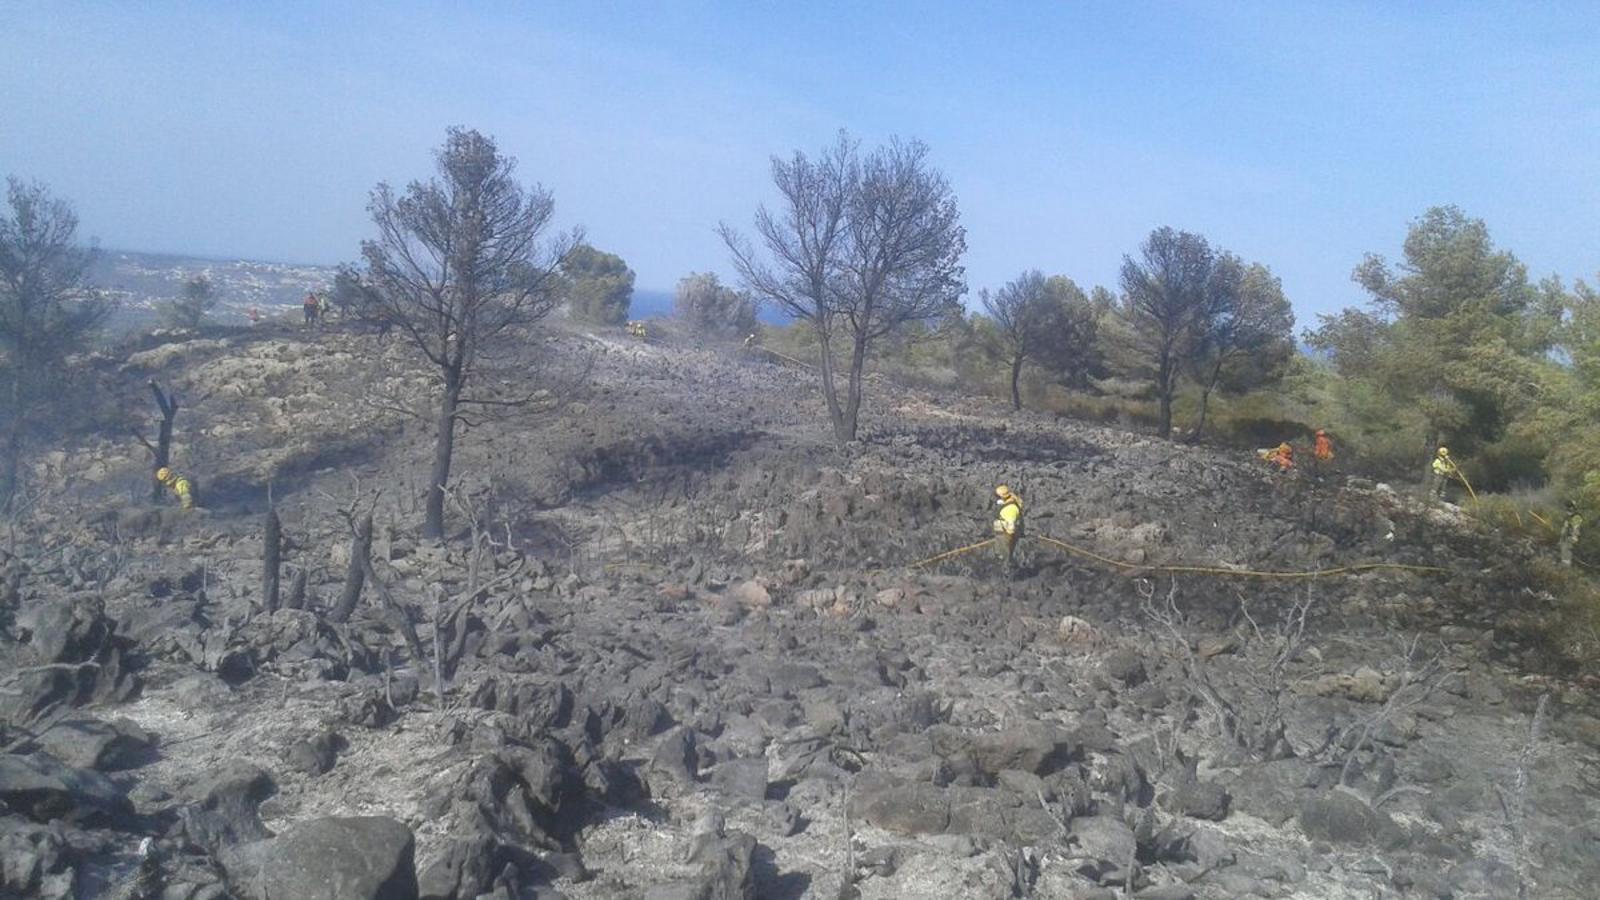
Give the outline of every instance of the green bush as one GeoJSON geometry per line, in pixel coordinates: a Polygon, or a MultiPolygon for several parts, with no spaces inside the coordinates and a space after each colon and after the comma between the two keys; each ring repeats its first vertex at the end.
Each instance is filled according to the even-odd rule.
{"type": "Polygon", "coordinates": [[[1482,447],[1472,458],[1474,488],[1481,491],[1523,490],[1542,486],[1547,483],[1543,462],[1549,449],[1533,441],[1517,437],[1508,437],[1482,447]]]}
{"type": "Polygon", "coordinates": [[[1553,557],[1535,561],[1530,568],[1530,582],[1534,588],[1550,595],[1556,601],[1549,607],[1532,610],[1521,616],[1519,625],[1542,643],[1545,651],[1571,673],[1590,673],[1600,661],[1600,588],[1596,587],[1595,573],[1578,568],[1564,568],[1553,557]]]}
{"type": "Polygon", "coordinates": [[[1540,543],[1554,544],[1562,521],[1554,511],[1539,508],[1524,498],[1500,494],[1480,494],[1474,499],[1470,497],[1463,498],[1464,509],[1475,519],[1505,536],[1530,540],[1540,543]]]}
{"type": "Polygon", "coordinates": [[[1159,413],[1154,401],[1134,400],[1111,396],[1101,396],[1063,390],[1049,392],[1040,403],[1040,408],[1064,417],[1139,431],[1150,432],[1159,427],[1159,413]]]}
{"type": "Polygon", "coordinates": [[[1213,419],[1207,430],[1213,441],[1237,448],[1256,448],[1272,446],[1285,441],[1309,447],[1314,438],[1314,429],[1309,428],[1302,422],[1276,417],[1223,415],[1213,419]]]}
{"type": "Polygon", "coordinates": [[[627,320],[634,286],[635,274],[619,256],[602,251],[586,244],[580,244],[571,251],[561,263],[560,270],[562,281],[560,287],[572,316],[580,321],[601,325],[619,325],[627,320]]]}

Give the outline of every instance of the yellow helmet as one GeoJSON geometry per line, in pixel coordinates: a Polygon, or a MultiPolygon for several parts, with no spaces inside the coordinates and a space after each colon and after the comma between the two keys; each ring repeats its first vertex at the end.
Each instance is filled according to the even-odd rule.
{"type": "Polygon", "coordinates": [[[1445,457],[1449,456],[1449,452],[1448,448],[1444,446],[1440,446],[1437,451],[1437,455],[1441,457],[1445,457]]]}
{"type": "Polygon", "coordinates": [[[155,476],[158,481],[165,482],[171,477],[172,473],[169,467],[161,467],[156,471],[155,476]]]}
{"type": "Polygon", "coordinates": [[[996,486],[995,492],[997,496],[1002,499],[1010,498],[1011,494],[1011,491],[1009,487],[1005,485],[996,486]]]}

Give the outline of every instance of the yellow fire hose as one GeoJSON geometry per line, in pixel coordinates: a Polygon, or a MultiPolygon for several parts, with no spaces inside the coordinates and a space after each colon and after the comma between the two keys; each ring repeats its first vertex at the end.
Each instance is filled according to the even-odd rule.
{"type": "MultiPolygon", "coordinates": [[[[1471,500],[1474,504],[1478,504],[1480,500],[1465,474],[1459,466],[1455,466],[1452,473],[1463,485],[1467,491],[1471,500]]],[[[1511,510],[1516,519],[1519,528],[1524,527],[1524,525],[1520,511],[1514,508],[1511,510]]]]}
{"type": "Polygon", "coordinates": [[[800,366],[807,369],[812,369],[811,365],[803,361],[778,352],[765,347],[757,346],[752,346],[750,349],[756,350],[777,358],[800,366]]]}
{"type": "MultiPolygon", "coordinates": [[[[1471,500],[1477,503],[1480,499],[1462,470],[1458,466],[1454,473],[1466,489],[1471,500]]],[[[1551,521],[1542,516],[1532,508],[1526,512],[1548,530],[1554,533],[1558,530],[1551,521]]],[[[1512,512],[1516,518],[1519,527],[1524,527],[1521,511],[1513,508],[1512,512]]]]}
{"type": "Polygon", "coordinates": [[[1188,565],[1141,565],[1118,560],[1048,537],[1038,536],[1038,540],[1059,548],[1071,554],[1090,559],[1125,571],[1263,578],[1272,579],[1306,579],[1378,570],[1386,570],[1439,573],[1449,571],[1442,567],[1387,563],[1359,563],[1325,569],[1298,571],[1271,571],[1188,565]]]}
{"type": "MultiPolygon", "coordinates": [[[[1267,571],[1191,565],[1156,565],[1136,564],[1104,556],[1078,546],[1044,536],[1035,536],[1037,540],[1078,556],[1127,572],[1207,575],[1223,577],[1246,577],[1270,579],[1308,579],[1380,570],[1440,573],[1449,571],[1442,567],[1387,563],[1360,563],[1325,569],[1298,571],[1267,571]]],[[[943,553],[911,564],[910,568],[919,568],[975,550],[993,543],[994,537],[980,542],[943,553]]]]}
{"type": "MultiPolygon", "coordinates": [[[[1479,499],[1464,472],[1458,466],[1454,473],[1464,486],[1473,502],[1478,503],[1479,499]]],[[[1547,529],[1553,532],[1557,531],[1554,525],[1547,519],[1530,508],[1527,513],[1547,529]]],[[[1521,511],[1513,508],[1512,512],[1516,519],[1519,528],[1524,527],[1521,511]]]]}
{"type": "Polygon", "coordinates": [[[983,541],[945,552],[929,558],[911,564],[909,568],[918,568],[966,553],[992,544],[996,538],[990,538],[983,541]]]}

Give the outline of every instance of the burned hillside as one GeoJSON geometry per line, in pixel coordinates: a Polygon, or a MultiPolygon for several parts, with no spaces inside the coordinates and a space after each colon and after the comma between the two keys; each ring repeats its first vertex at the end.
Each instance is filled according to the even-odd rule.
{"type": "Polygon", "coordinates": [[[569,384],[534,412],[475,420],[458,441],[443,541],[418,538],[432,430],[393,398],[426,394],[431,382],[375,334],[268,327],[152,342],[95,363],[123,413],[151,434],[150,380],[180,398],[172,460],[199,481],[202,511],[150,505],[148,452],[123,430],[85,434],[34,461],[36,497],[7,539],[4,556],[0,894],[55,897],[998,897],[1583,897],[1598,873],[1600,709],[1537,622],[1555,600],[1530,586],[1537,554],[1412,491],[1336,475],[1279,477],[1251,459],[1029,412],[997,417],[991,400],[921,391],[875,377],[854,445],[834,444],[812,372],[755,351],[692,341],[668,326],[644,340],[552,325],[525,338],[529,367],[503,366],[529,392],[569,384]],[[989,547],[917,564],[988,538],[997,483],[1025,497],[1028,526],[1009,570],[989,547]],[[263,586],[268,510],[280,525],[277,605],[263,586]]]}

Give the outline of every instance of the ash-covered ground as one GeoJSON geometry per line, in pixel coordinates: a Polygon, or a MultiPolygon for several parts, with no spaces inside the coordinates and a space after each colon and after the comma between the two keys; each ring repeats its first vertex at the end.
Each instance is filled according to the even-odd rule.
{"type": "Polygon", "coordinates": [[[558,329],[527,342],[528,378],[557,387],[537,414],[472,422],[457,444],[449,537],[441,546],[417,539],[432,432],[392,402],[429,391],[401,344],[337,330],[311,333],[272,327],[212,339],[156,342],[95,362],[120,404],[142,411],[151,378],[180,396],[175,462],[198,479],[206,511],[188,515],[149,503],[148,456],[125,432],[86,435],[35,460],[34,484],[45,489],[5,539],[0,654],[0,896],[196,898],[1152,898],[1591,897],[1600,874],[1600,710],[1531,627],[1554,601],[1526,587],[1534,551],[1505,543],[1451,508],[1335,473],[1280,478],[1246,458],[870,380],[862,442],[834,447],[811,372],[656,329],[651,342],[558,329]],[[998,483],[1026,498],[1028,533],[1010,570],[986,547],[922,569],[909,564],[986,538],[998,483]],[[337,622],[357,521],[373,514],[372,565],[353,615],[337,622]],[[1301,573],[1372,561],[1415,567],[1292,579],[1163,572],[1161,564],[1301,573]],[[263,531],[270,497],[285,536],[279,609],[263,596],[263,531]],[[1137,568],[1117,568],[1044,542],[1045,536],[1137,568]]]}

